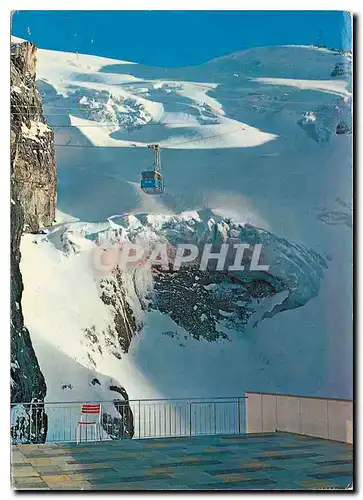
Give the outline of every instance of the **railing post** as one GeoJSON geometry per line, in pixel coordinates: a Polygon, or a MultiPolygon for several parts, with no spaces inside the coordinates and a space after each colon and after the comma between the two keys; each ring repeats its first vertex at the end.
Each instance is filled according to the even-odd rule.
{"type": "Polygon", "coordinates": [[[31,444],[32,440],[31,442],[32,425],[32,403],[30,404],[29,415],[29,441],[31,444]]]}
{"type": "Polygon", "coordinates": [[[169,402],[169,436],[171,436],[171,435],[172,429],[171,431],[172,425],[172,416],[171,405],[169,402]]]}
{"type": "Polygon", "coordinates": [[[241,434],[241,416],[240,401],[240,397],[237,398],[237,402],[238,422],[238,434],[241,434]]]}
{"type": "Polygon", "coordinates": [[[216,429],[216,404],[214,401],[213,405],[214,421],[214,432],[215,436],[217,434],[216,429]]]}
{"type": "Polygon", "coordinates": [[[191,437],[192,433],[192,403],[190,400],[189,405],[189,434],[191,437]]]}
{"type": "Polygon", "coordinates": [[[138,410],[139,418],[138,426],[139,440],[141,437],[141,403],[139,399],[138,404],[139,402],[138,406],[138,410]]]}
{"type": "Polygon", "coordinates": [[[166,426],[167,424],[166,409],[166,405],[165,403],[163,404],[164,410],[164,438],[167,434],[166,426]]]}

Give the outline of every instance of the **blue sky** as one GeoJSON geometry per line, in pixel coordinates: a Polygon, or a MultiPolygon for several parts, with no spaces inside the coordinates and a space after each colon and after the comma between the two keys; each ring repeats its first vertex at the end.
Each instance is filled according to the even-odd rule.
{"type": "Polygon", "coordinates": [[[16,11],[12,18],[12,34],[28,39],[42,48],[98,55],[133,61],[149,65],[169,67],[199,64],[215,57],[250,47],[289,44],[322,44],[336,48],[350,48],[350,19],[347,13],[339,11],[16,11]]]}

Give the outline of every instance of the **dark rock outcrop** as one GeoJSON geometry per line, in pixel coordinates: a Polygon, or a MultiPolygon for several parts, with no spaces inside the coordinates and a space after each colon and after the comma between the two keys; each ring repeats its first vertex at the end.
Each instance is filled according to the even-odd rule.
{"type": "Polygon", "coordinates": [[[155,290],[154,299],[150,307],[170,316],[175,322],[186,330],[191,337],[198,340],[202,339],[212,342],[220,339],[229,340],[228,335],[217,327],[223,323],[226,328],[237,328],[242,331],[255,311],[251,303],[274,295],[284,290],[284,283],[277,279],[273,279],[266,273],[257,273],[255,279],[247,278],[236,279],[232,273],[223,273],[208,270],[202,271],[195,267],[185,267],[174,273],[158,273],[155,277],[155,290]]]}
{"type": "Polygon", "coordinates": [[[122,273],[117,266],[112,275],[100,281],[100,296],[105,305],[111,308],[114,319],[114,328],[108,332],[109,345],[115,349],[112,352],[116,355],[120,350],[125,353],[128,352],[133,336],[140,330],[141,326],[137,321],[133,312],[127,300],[125,287],[123,281],[122,273]]]}
{"type": "Polygon", "coordinates": [[[110,385],[109,390],[120,394],[123,399],[115,398],[113,403],[116,410],[119,413],[120,417],[114,417],[106,412],[102,412],[102,426],[105,430],[111,439],[121,439],[132,438],[135,432],[134,425],[134,417],[129,402],[128,394],[124,388],[116,385],[110,385]]]}
{"type": "Polygon", "coordinates": [[[47,124],[43,114],[41,97],[35,85],[36,46],[28,42],[12,45],[11,52],[11,185],[13,200],[18,199],[22,207],[24,216],[24,230],[37,233],[41,227],[51,225],[55,218],[56,196],[56,167],[53,131],[47,124]]]}

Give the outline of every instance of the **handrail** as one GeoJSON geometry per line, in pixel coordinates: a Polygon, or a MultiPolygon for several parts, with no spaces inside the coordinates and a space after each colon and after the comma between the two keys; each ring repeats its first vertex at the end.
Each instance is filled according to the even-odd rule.
{"type": "Polygon", "coordinates": [[[174,401],[199,401],[212,402],[216,400],[230,400],[243,399],[247,399],[247,395],[240,395],[242,396],[220,397],[205,397],[195,398],[197,397],[189,398],[184,397],[182,398],[163,398],[133,399],[123,399],[99,400],[89,399],[91,400],[67,401],[62,401],[26,402],[11,402],[11,405],[37,405],[35,404],[41,405],[45,404],[49,405],[54,404],[73,404],[96,403],[112,403],[122,401],[126,403],[149,402],[174,401]]]}
{"type": "Polygon", "coordinates": [[[326,400],[339,401],[350,402],[354,402],[354,400],[352,399],[338,398],[327,397],[322,395],[320,396],[312,395],[314,396],[306,395],[294,394],[282,393],[264,392],[250,391],[246,391],[246,396],[244,397],[248,398],[248,394],[268,395],[277,396],[291,397],[300,398],[317,399],[326,400]]]}

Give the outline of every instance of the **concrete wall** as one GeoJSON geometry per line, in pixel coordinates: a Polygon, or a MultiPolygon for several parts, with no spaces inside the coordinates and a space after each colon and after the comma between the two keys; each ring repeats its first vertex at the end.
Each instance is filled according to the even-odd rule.
{"type": "Polygon", "coordinates": [[[284,431],[351,443],[353,442],[353,401],[277,394],[257,393],[247,393],[246,410],[246,432],[250,433],[284,431]]]}

